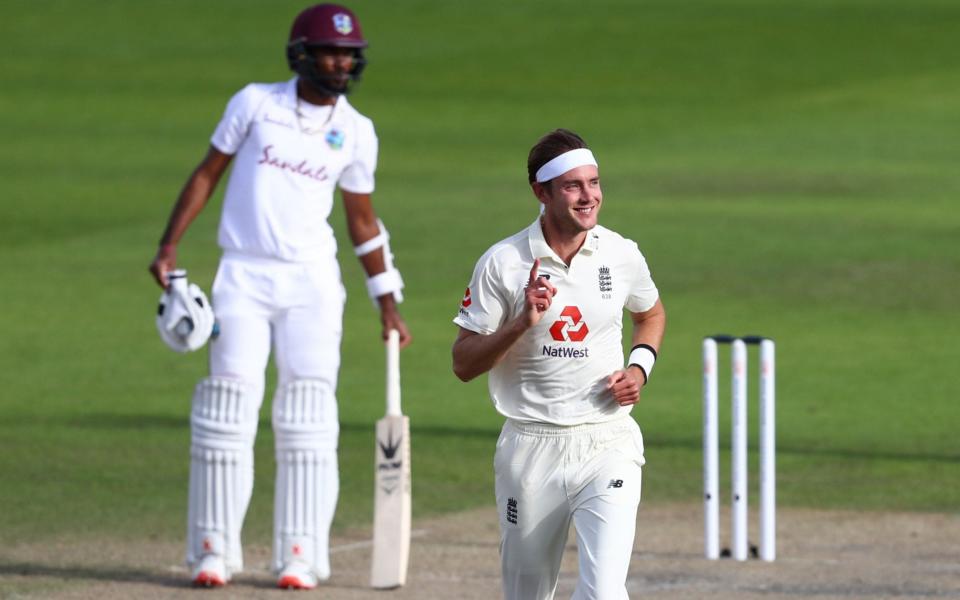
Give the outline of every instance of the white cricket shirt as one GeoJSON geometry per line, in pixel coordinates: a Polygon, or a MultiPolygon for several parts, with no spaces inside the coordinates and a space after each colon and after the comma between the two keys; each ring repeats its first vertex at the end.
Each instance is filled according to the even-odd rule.
{"type": "Polygon", "coordinates": [[[506,417],[527,422],[540,422],[566,426],[609,421],[630,412],[632,406],[620,407],[605,388],[607,376],[624,367],[622,340],[624,308],[632,312],[643,312],[653,307],[659,296],[646,262],[636,243],[602,226],[593,228],[568,268],[545,242],[539,219],[526,229],[494,245],[478,261],[454,323],[479,334],[490,334],[523,311],[524,291],[534,259],[541,258],[539,273],[558,289],[550,308],[536,325],[525,333],[489,373],[488,381],[491,398],[497,410],[506,417]]]}
{"type": "Polygon", "coordinates": [[[336,185],[349,192],[369,193],[373,191],[378,145],[372,121],[358,112],[341,95],[333,107],[318,107],[297,99],[296,77],[286,82],[247,85],[231,99],[211,139],[212,145],[223,153],[235,155],[225,197],[217,240],[223,249],[258,256],[301,262],[333,258],[336,252],[336,240],[327,220],[332,209],[336,185]]]}

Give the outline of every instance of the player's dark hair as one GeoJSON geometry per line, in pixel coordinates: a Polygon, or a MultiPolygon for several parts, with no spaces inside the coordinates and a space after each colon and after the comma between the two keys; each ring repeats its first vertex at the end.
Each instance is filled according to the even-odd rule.
{"type": "Polygon", "coordinates": [[[583,139],[575,133],[565,129],[559,128],[541,137],[536,144],[532,147],[528,156],[528,178],[531,184],[535,181],[536,173],[541,167],[554,158],[568,151],[588,147],[583,139]]]}

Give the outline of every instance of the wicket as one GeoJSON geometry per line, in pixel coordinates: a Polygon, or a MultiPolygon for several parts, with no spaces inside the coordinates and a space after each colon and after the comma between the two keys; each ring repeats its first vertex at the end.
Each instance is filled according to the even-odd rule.
{"type": "Polygon", "coordinates": [[[763,561],[774,561],[776,553],[775,511],[775,346],[773,340],[755,335],[740,337],[725,335],[713,335],[703,340],[703,424],[705,557],[712,560],[720,558],[719,537],[719,458],[717,344],[731,344],[731,430],[732,459],[731,470],[732,489],[731,554],[736,561],[747,560],[749,552],[747,533],[747,345],[759,345],[760,377],[759,389],[760,503],[760,533],[759,556],[763,561]]]}

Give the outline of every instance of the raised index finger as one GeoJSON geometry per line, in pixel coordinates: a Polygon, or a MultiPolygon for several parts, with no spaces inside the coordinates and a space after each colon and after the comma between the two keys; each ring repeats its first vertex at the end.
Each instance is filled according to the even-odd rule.
{"type": "Polygon", "coordinates": [[[538,278],[538,271],[540,263],[538,258],[534,260],[532,268],[530,274],[529,285],[535,283],[538,278]]]}

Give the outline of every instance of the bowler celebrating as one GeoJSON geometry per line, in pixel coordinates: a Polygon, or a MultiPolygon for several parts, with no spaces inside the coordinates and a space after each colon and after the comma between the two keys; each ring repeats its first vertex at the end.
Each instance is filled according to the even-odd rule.
{"type": "Polygon", "coordinates": [[[461,327],[452,350],[454,373],[465,382],[489,371],[489,391],[495,408],[506,418],[495,452],[496,498],[500,521],[503,589],[506,600],[540,600],[554,597],[569,524],[575,524],[579,554],[579,577],[573,599],[627,599],[625,584],[633,543],[644,459],[642,435],[630,412],[651,375],[665,328],[665,311],[643,255],[635,242],[597,224],[603,200],[597,162],[580,136],[560,128],[542,137],[528,154],[528,178],[534,194],[542,205],[542,214],[529,227],[491,247],[478,261],[454,323],[461,327]],[[632,351],[624,362],[622,333],[624,308],[632,321],[632,351]]]}

